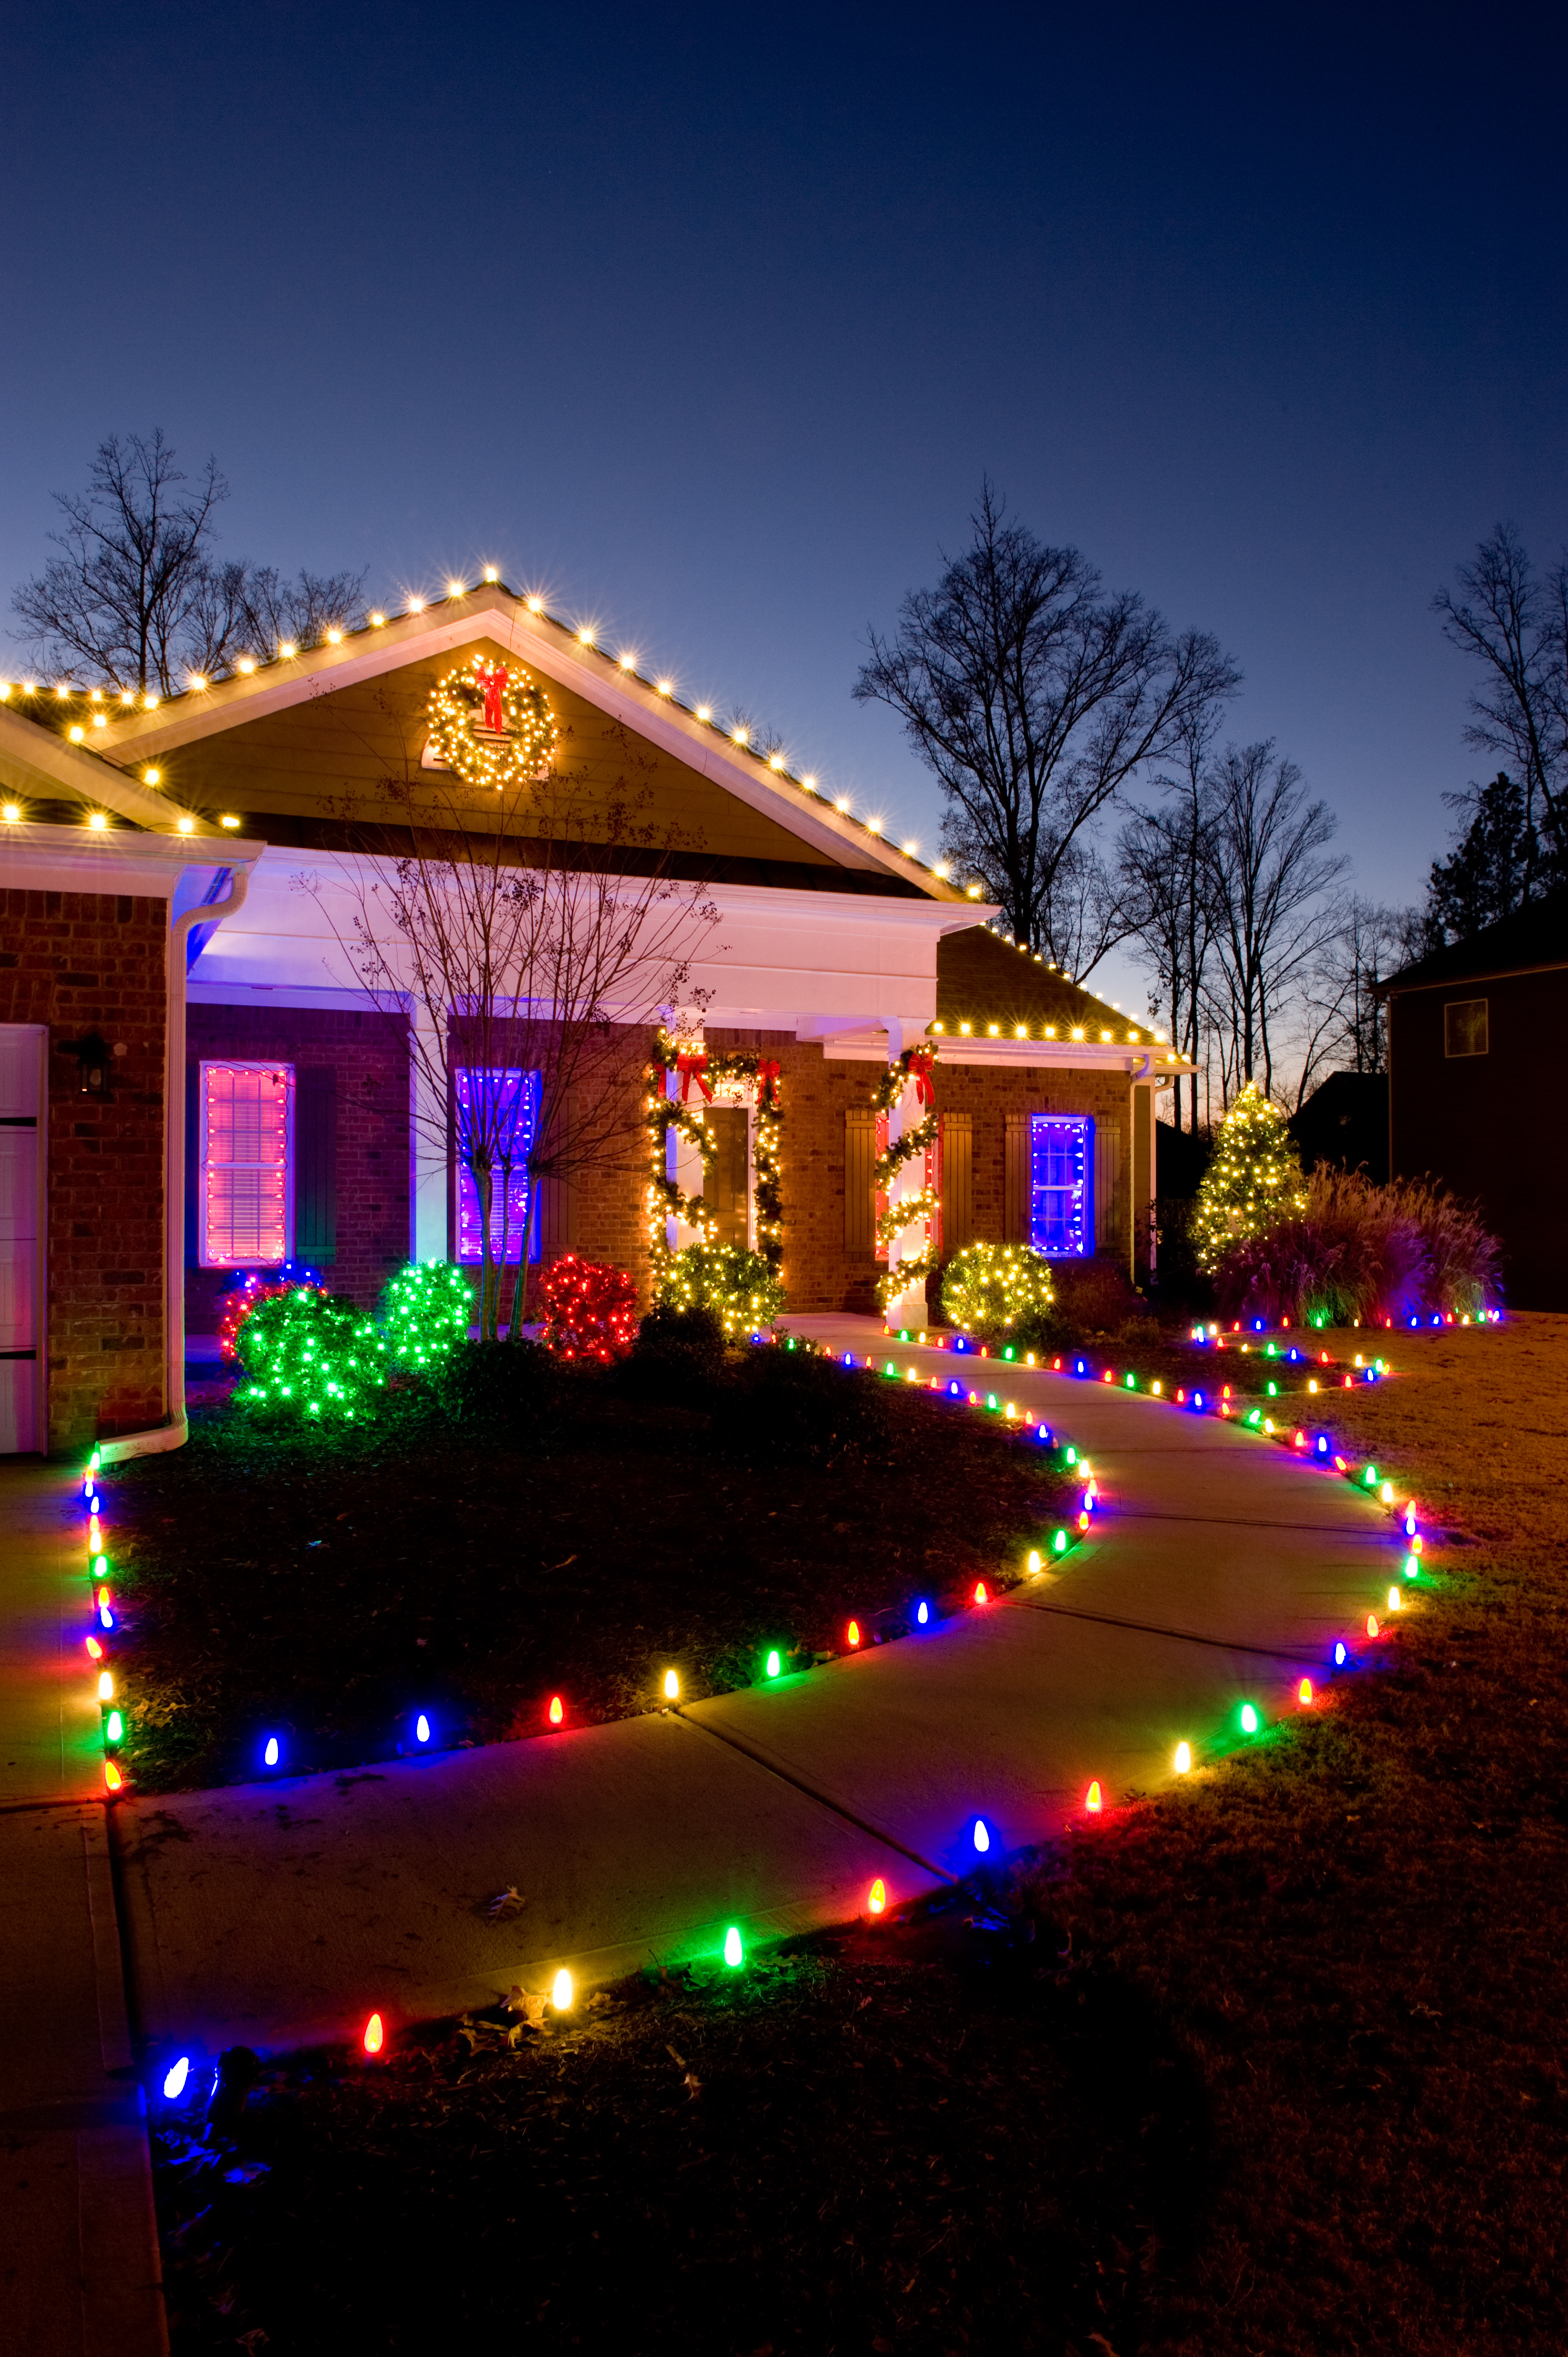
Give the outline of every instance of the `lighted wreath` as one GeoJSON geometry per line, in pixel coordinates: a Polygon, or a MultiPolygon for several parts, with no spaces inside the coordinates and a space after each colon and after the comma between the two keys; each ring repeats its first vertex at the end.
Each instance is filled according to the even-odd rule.
{"type": "Polygon", "coordinates": [[[472,784],[500,791],[537,778],[548,763],[556,741],[557,729],[545,695],[524,669],[478,655],[467,666],[459,665],[444,675],[432,689],[428,707],[430,753],[435,761],[472,784]]]}

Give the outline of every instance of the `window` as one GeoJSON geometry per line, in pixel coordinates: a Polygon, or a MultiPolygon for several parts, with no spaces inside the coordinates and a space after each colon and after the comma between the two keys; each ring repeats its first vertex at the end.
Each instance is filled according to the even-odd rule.
{"type": "MultiPolygon", "coordinates": [[[[530,1194],[528,1158],[533,1141],[539,1093],[539,1072],[460,1067],[456,1075],[456,1131],[457,1200],[457,1262],[478,1265],[483,1259],[483,1235],[478,1190],[464,1148],[467,1141],[489,1146],[495,1170],[490,1213],[491,1259],[503,1259],[510,1264],[519,1263],[527,1229],[530,1194]],[[501,1183],[501,1163],[511,1165],[506,1186],[501,1183]]],[[[540,1238],[536,1229],[530,1258],[539,1258],[540,1238]]]]}
{"type": "Polygon", "coordinates": [[[1488,1001],[1482,998],[1446,1003],[1444,1009],[1445,1057],[1452,1058],[1485,1055],[1488,1052],[1488,1001]]]}
{"type": "Polygon", "coordinates": [[[1036,1251],[1054,1257],[1090,1256],[1093,1249],[1092,1176],[1094,1166],[1094,1122],[1092,1117],[1036,1114],[1029,1116],[1029,1241],[1036,1251]]]}
{"type": "Polygon", "coordinates": [[[294,1072],[293,1066],[227,1060],[200,1062],[200,1103],[199,1262],[207,1267],[277,1266],[292,1258],[292,1168],[294,1133],[294,1072]]]}

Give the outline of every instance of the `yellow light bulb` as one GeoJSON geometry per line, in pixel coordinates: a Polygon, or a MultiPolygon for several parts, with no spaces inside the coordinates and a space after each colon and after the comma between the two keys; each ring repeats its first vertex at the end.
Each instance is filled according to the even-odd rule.
{"type": "Polygon", "coordinates": [[[237,661],[236,669],[242,675],[250,676],[254,673],[256,666],[253,657],[242,656],[237,661]]]}
{"type": "Polygon", "coordinates": [[[635,657],[630,651],[623,651],[618,658],[618,668],[625,672],[631,671],[635,665],[635,657]]]}
{"type": "Polygon", "coordinates": [[[408,600],[408,609],[414,614],[424,611],[425,601],[421,597],[411,595],[408,600]]]}
{"type": "Polygon", "coordinates": [[[746,745],[749,740],[749,729],[743,724],[736,726],[731,733],[733,741],[740,745],[746,745]]]}
{"type": "Polygon", "coordinates": [[[712,718],[712,712],[711,707],[705,705],[700,705],[696,709],[695,716],[701,721],[709,722],[712,718]]]}
{"type": "Polygon", "coordinates": [[[376,611],[370,615],[369,619],[371,627],[380,628],[385,625],[386,618],[383,612],[376,611]]]}
{"type": "Polygon", "coordinates": [[[337,646],[341,644],[344,633],[338,629],[329,629],[326,634],[327,642],[330,645],[337,646]]]}
{"type": "Polygon", "coordinates": [[[194,822],[190,817],[187,816],[179,819],[177,823],[177,833],[187,836],[194,832],[194,822]]]}
{"type": "Polygon", "coordinates": [[[152,788],[157,787],[161,781],[161,772],[156,767],[150,767],[144,771],[144,783],[152,788]]]}
{"type": "Polygon", "coordinates": [[[74,743],[79,743],[82,741],[85,732],[82,726],[79,725],[72,725],[68,732],[70,740],[74,743]]]}
{"type": "Polygon", "coordinates": [[[656,693],[662,696],[668,697],[673,694],[673,683],[668,679],[662,679],[656,683],[656,693]]]}
{"type": "Polygon", "coordinates": [[[102,727],[108,725],[106,714],[101,710],[93,712],[92,720],[95,726],[102,727]]]}
{"type": "Polygon", "coordinates": [[[53,692],[58,700],[67,700],[71,693],[69,685],[65,683],[57,683],[53,692]]]}
{"type": "Polygon", "coordinates": [[[21,815],[20,806],[14,802],[8,802],[4,805],[2,816],[6,823],[15,823],[19,822],[21,815]]]}
{"type": "Polygon", "coordinates": [[[535,595],[526,598],[525,603],[528,610],[536,615],[541,614],[543,610],[543,599],[535,595]]]}
{"type": "Polygon", "coordinates": [[[580,643],[587,647],[592,647],[595,642],[595,633],[591,627],[584,626],[578,630],[576,635],[580,643]]]}
{"type": "Polygon", "coordinates": [[[233,814],[223,814],[220,818],[220,825],[227,830],[237,830],[241,823],[240,818],[233,814]]]}
{"type": "Polygon", "coordinates": [[[90,813],[89,822],[90,828],[94,831],[104,831],[107,826],[107,815],[99,812],[90,813]]]}
{"type": "Polygon", "coordinates": [[[297,653],[297,645],[295,641],[290,640],[281,640],[278,651],[280,658],[286,659],[291,659],[297,653]]]}
{"type": "Polygon", "coordinates": [[[488,584],[493,584],[499,581],[499,569],[492,565],[488,565],[484,568],[483,575],[484,581],[488,584]]]}
{"type": "MultiPolygon", "coordinates": [[[[133,705],[134,701],[134,692],[129,689],[124,689],[120,692],[119,701],[122,705],[128,706],[133,705]]],[[[32,693],[32,689],[29,683],[27,693],[32,693]]]]}
{"type": "Polygon", "coordinates": [[[446,586],[446,591],[448,597],[456,597],[465,594],[466,585],[456,580],[449,580],[446,586]]]}

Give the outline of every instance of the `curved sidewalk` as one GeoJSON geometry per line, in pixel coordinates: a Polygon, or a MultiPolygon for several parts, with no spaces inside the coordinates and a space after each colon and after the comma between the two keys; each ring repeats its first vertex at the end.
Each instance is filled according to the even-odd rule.
{"type": "MultiPolygon", "coordinates": [[[[1055,1835],[1097,1777],[1109,1802],[1170,1779],[1176,1744],[1229,1741],[1244,1698],[1268,1720],[1294,1710],[1300,1675],[1324,1676],[1336,1638],[1350,1639],[1386,1589],[1399,1556],[1389,1515],[1346,1483],[1233,1426],[1094,1383],[986,1364],[987,1378],[1090,1455],[1105,1501],[1101,1525],[1061,1570],[929,1631],[772,1684],[649,1717],[408,1763],[120,1804],[133,1974],[145,2032],[194,2056],[235,2041],[266,2049],[355,2038],[372,2007],[394,2024],[493,2002],[515,1982],[542,1990],[563,1964],[585,1985],[644,1964],[716,1956],[729,1921],[754,1941],[855,1914],[878,1877],[895,1905],[973,1867],[972,1819],[985,1816],[998,1853],[1055,1835]],[[492,1922],[488,1902],[512,1885],[527,1903],[508,1921],[492,1922]]],[[[886,1343],[870,1319],[790,1320],[831,1343],[955,1380],[977,1371],[973,1360],[886,1343]]]]}

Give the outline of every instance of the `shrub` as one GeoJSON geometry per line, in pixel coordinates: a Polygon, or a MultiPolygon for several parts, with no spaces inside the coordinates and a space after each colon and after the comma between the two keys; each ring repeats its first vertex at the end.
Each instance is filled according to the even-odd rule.
{"type": "Polygon", "coordinates": [[[964,1247],[948,1265],[941,1282],[941,1307],[950,1323],[986,1340],[1030,1337],[1050,1319],[1055,1300],[1052,1265],[1031,1247],[980,1243],[964,1247]]]}
{"type": "Polygon", "coordinates": [[[386,1281],[377,1310],[392,1367],[410,1372],[428,1373],[466,1339],[475,1310],[474,1293],[467,1275],[452,1262],[407,1263],[386,1281]]]}
{"type": "Polygon", "coordinates": [[[638,1290],[632,1275],[618,1267],[581,1259],[573,1253],[557,1257],[546,1272],[542,1284],[545,1345],[564,1360],[589,1359],[605,1364],[623,1357],[632,1349],[638,1290]]]}
{"type": "Polygon", "coordinates": [[[716,1384],[725,1368],[726,1337],[721,1319],[712,1309],[701,1305],[685,1310],[660,1303],[641,1320],[627,1365],[627,1373],[635,1389],[675,1394],[700,1393],[716,1384]]]}
{"type": "Polygon", "coordinates": [[[372,1318],[312,1286],[297,1286],[262,1300],[242,1323],[237,1339],[237,1354],[250,1380],[235,1395],[252,1408],[270,1409],[315,1420],[362,1420],[374,1411],[386,1380],[386,1347],[372,1318]]]}
{"type": "Polygon", "coordinates": [[[1359,1174],[1322,1166],[1310,1177],[1303,1211],[1234,1246],[1219,1262],[1214,1281],[1222,1315],[1333,1326],[1437,1314],[1477,1315],[1499,1297],[1499,1248],[1473,1209],[1422,1181],[1377,1186],[1359,1174]]]}
{"type": "Polygon", "coordinates": [[[1231,1105],[1215,1138],[1211,1157],[1196,1200],[1192,1226],[1199,1269],[1213,1272],[1223,1254],[1305,1208],[1305,1187],[1299,1157],[1280,1110],[1250,1081],[1231,1105]]]}
{"type": "Polygon", "coordinates": [[[464,1340],[440,1362],[434,1378],[434,1393],[442,1410],[451,1420],[478,1427],[505,1429],[513,1437],[540,1437],[551,1428],[560,1400],[563,1380],[550,1353],[540,1342],[511,1340],[464,1340]]]}
{"type": "Polygon", "coordinates": [[[1133,1287],[1122,1265],[1108,1257],[1055,1263],[1051,1270],[1056,1295],[1055,1323],[1058,1329],[1083,1336],[1112,1334],[1146,1310],[1146,1305],[1133,1287]]]}
{"type": "Polygon", "coordinates": [[[237,1340],[240,1329],[253,1309],[264,1299],[275,1298],[305,1284],[318,1291],[327,1291],[313,1275],[302,1279],[283,1276],[267,1280],[253,1273],[220,1297],[218,1332],[221,1360],[231,1364],[238,1359],[237,1340]]]}
{"type": "Polygon", "coordinates": [[[730,1245],[692,1245],[672,1255],[658,1283],[658,1301],[682,1310],[702,1306],[714,1312],[728,1336],[768,1331],[785,1305],[784,1289],[762,1256],[744,1247],[730,1245]]]}
{"type": "Polygon", "coordinates": [[[786,1343],[748,1349],[715,1405],[714,1437],[729,1452],[753,1462],[833,1457],[847,1448],[870,1453],[886,1448],[891,1429],[885,1388],[878,1380],[847,1371],[832,1358],[786,1343]]]}

